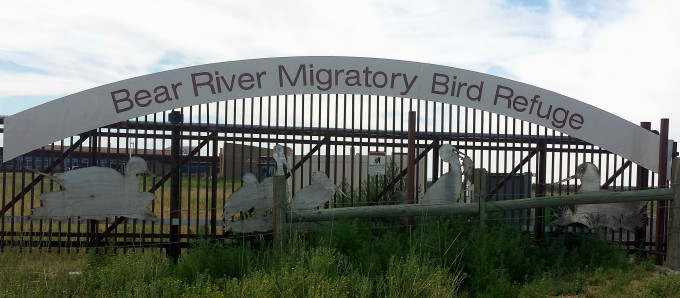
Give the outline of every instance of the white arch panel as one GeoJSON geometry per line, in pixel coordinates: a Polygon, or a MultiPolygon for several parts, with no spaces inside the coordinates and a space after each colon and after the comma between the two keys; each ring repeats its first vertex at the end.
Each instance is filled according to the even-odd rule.
{"type": "Polygon", "coordinates": [[[425,99],[489,111],[538,124],[581,139],[620,155],[653,171],[658,172],[659,137],[635,124],[610,113],[569,97],[547,90],[526,84],[490,75],[457,68],[423,63],[373,58],[339,57],[287,57],[249,60],[200,65],[141,76],[105,85],[64,97],[7,117],[4,128],[5,160],[9,160],[47,144],[97,128],[136,117],[172,109],[204,103],[240,98],[280,95],[321,93],[332,94],[363,94],[425,99]]]}

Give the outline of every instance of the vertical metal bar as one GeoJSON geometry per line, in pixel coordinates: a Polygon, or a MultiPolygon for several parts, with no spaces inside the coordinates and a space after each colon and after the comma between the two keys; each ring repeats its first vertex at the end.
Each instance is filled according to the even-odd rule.
{"type": "Polygon", "coordinates": [[[325,166],[324,170],[326,174],[330,177],[331,165],[331,138],[332,138],[330,134],[325,135],[326,143],[326,149],[325,156],[326,154],[325,161],[325,166]]]}
{"type": "MultiPolygon", "coordinates": [[[[399,168],[397,171],[397,163],[395,159],[397,156],[396,148],[397,144],[396,138],[393,138],[391,143],[392,149],[392,162],[391,166],[393,170],[390,174],[389,181],[393,180],[397,173],[402,170],[401,165],[401,158],[399,158],[399,168]]],[[[397,109],[398,105],[397,104],[397,98],[393,96],[392,101],[392,131],[393,135],[396,135],[397,127],[396,129],[397,109]]],[[[399,109],[399,115],[403,115],[402,111],[399,109]]],[[[396,187],[401,187],[400,185],[396,187]]]]}
{"type": "MultiPolygon", "coordinates": [[[[379,122],[380,96],[376,96],[375,102],[371,100],[371,96],[369,96],[369,110],[370,112],[372,106],[375,104],[375,117],[369,112],[369,118],[368,130],[371,131],[371,119],[375,119],[375,130],[378,131],[380,126],[379,122]]],[[[374,186],[373,193],[367,196],[371,201],[376,198],[380,190],[378,179],[379,179],[379,175],[374,175],[373,179],[374,181],[374,186]]],[[[376,137],[375,140],[376,146],[374,146],[374,151],[379,151],[379,148],[377,144],[380,140],[376,137]]],[[[369,146],[369,153],[371,150],[369,146]]],[[[371,179],[370,174],[369,175],[369,179],[371,179]]],[[[369,143],[371,142],[369,139],[369,143]]]]}
{"type": "MultiPolygon", "coordinates": [[[[57,224],[58,233],[57,234],[57,253],[61,253],[62,241],[61,236],[62,226],[63,224],[60,220],[57,224]]],[[[62,158],[60,161],[61,167],[61,171],[66,171],[67,169],[65,159],[66,161],[66,158],[62,158]]],[[[65,140],[61,140],[60,143],[60,152],[62,156],[64,156],[64,144],[65,140]]],[[[22,183],[22,188],[23,186],[23,181],[22,183]]]]}
{"type": "MultiPolygon", "coordinates": [[[[17,188],[16,190],[17,172],[17,168],[16,165],[12,172],[12,197],[14,198],[18,197],[16,195],[17,188]]],[[[7,209],[8,204],[3,204],[3,210],[0,214],[5,215],[7,211],[11,210],[10,217],[10,218],[14,218],[15,214],[15,204],[11,204],[11,208],[7,209]]],[[[15,232],[15,221],[12,219],[10,222],[10,230],[11,232],[15,232]]],[[[23,180],[24,182],[23,176],[21,180],[21,186],[23,190],[24,184],[23,180]]],[[[14,238],[13,234],[10,238],[10,240],[14,238]]],[[[24,157],[24,163],[25,161],[25,157],[24,157]]],[[[25,163],[24,166],[26,166],[25,163]]]]}
{"type": "MultiPolygon", "coordinates": [[[[545,137],[539,139],[537,144],[538,154],[538,168],[536,188],[536,198],[545,196],[546,173],[547,147],[545,137]]],[[[544,228],[545,224],[544,213],[544,208],[535,208],[534,233],[536,240],[544,240],[544,228]]]]}
{"type": "MultiPolygon", "coordinates": [[[[655,265],[663,265],[665,250],[664,246],[666,237],[666,213],[667,201],[661,200],[657,202],[656,232],[655,247],[655,265]]],[[[660,134],[659,157],[658,188],[667,188],[667,166],[669,119],[663,118],[660,125],[660,134]]]]}
{"type": "MultiPolygon", "coordinates": [[[[407,191],[407,204],[413,204],[415,200],[415,176],[416,174],[414,170],[416,168],[415,161],[415,136],[416,122],[417,120],[415,111],[409,111],[408,134],[408,173],[407,180],[408,178],[407,191]]],[[[414,224],[414,218],[410,216],[406,218],[406,226],[407,230],[411,230],[414,224]]]]}
{"type": "MultiPolygon", "coordinates": [[[[0,191],[1,200],[2,206],[5,206],[6,202],[7,182],[7,178],[8,174],[7,169],[7,163],[0,163],[2,178],[2,191],[0,191]]],[[[4,220],[0,220],[0,231],[3,233],[0,233],[0,252],[4,252],[5,242],[6,244],[5,237],[5,221],[3,217],[0,217],[4,220]]],[[[16,157],[12,162],[12,167],[16,167],[17,159],[16,157]]],[[[42,223],[40,226],[42,227],[42,223]]],[[[42,187],[42,182],[41,185],[42,187]]]]}
{"type": "MultiPolygon", "coordinates": [[[[99,147],[97,131],[96,129],[90,132],[90,159],[89,161],[91,166],[96,166],[98,162],[98,155],[99,147]]],[[[97,237],[99,222],[95,220],[89,220],[89,226],[88,226],[90,238],[89,240],[92,246],[98,246],[99,244],[97,240],[97,237]]]]}
{"type": "Polygon", "coordinates": [[[175,262],[178,260],[180,253],[180,222],[181,218],[180,177],[181,170],[179,167],[181,150],[180,146],[181,142],[180,138],[181,134],[182,113],[178,111],[174,111],[169,114],[169,120],[172,124],[171,157],[171,161],[172,167],[177,169],[171,174],[170,207],[170,242],[167,251],[167,255],[172,258],[175,262]]]}
{"type": "MultiPolygon", "coordinates": [[[[185,220],[187,229],[186,230],[186,235],[190,234],[192,219],[191,221],[192,214],[191,209],[193,178],[193,170],[192,168],[194,157],[185,163],[180,165],[179,171],[180,175],[180,181],[185,183],[180,183],[180,197],[186,193],[186,196],[180,205],[180,217],[185,220]],[[186,171],[182,168],[186,166],[186,171]]],[[[181,155],[184,155],[186,150],[187,153],[193,149],[192,141],[190,137],[186,142],[180,141],[180,151],[181,155]]],[[[188,119],[189,121],[188,126],[193,128],[194,120],[193,105],[188,108],[188,119]]],[[[184,112],[186,108],[182,108],[182,115],[184,112]]],[[[191,136],[193,132],[187,133],[191,136]]],[[[180,232],[182,225],[180,222],[180,232]]],[[[196,198],[198,203],[199,198],[196,198]]]]}
{"type": "MultiPolygon", "coordinates": [[[[358,174],[359,182],[358,189],[359,196],[363,203],[365,202],[369,202],[369,198],[363,195],[364,191],[367,195],[369,191],[366,191],[364,186],[369,186],[367,185],[362,185],[361,181],[363,177],[363,147],[364,146],[360,145],[358,154],[359,164],[358,174]]],[[[359,120],[359,132],[363,131],[364,115],[364,95],[359,95],[359,116],[358,114],[359,120]]],[[[363,135],[359,138],[360,143],[364,145],[364,140],[363,135]]],[[[357,112],[354,108],[353,113],[357,112]]]]}
{"type": "Polygon", "coordinates": [[[217,203],[218,177],[218,150],[219,142],[218,133],[214,132],[212,152],[211,187],[212,194],[211,192],[210,217],[211,217],[210,224],[211,235],[214,239],[217,234],[217,203]]]}
{"type": "Polygon", "coordinates": [[[432,181],[433,185],[438,179],[439,175],[439,166],[440,164],[439,159],[440,161],[439,154],[440,142],[438,138],[435,138],[433,142],[433,158],[432,177],[432,181]]]}
{"type": "MultiPolygon", "coordinates": [[[[337,130],[340,126],[340,120],[339,116],[340,106],[339,107],[340,101],[340,95],[335,94],[335,105],[333,110],[335,111],[335,129],[337,130]]],[[[336,145],[334,149],[335,149],[335,170],[333,174],[335,176],[332,183],[338,184],[338,158],[339,160],[338,151],[338,145],[336,145]]],[[[344,188],[345,186],[345,170],[345,156],[347,155],[343,145],[342,156],[342,183],[341,187],[344,188]]],[[[339,207],[345,207],[344,201],[347,197],[342,196],[343,204],[339,207]]],[[[333,206],[338,206],[338,202],[337,199],[333,201],[333,206]]],[[[336,194],[335,198],[339,197],[336,194]]],[[[330,105],[328,105],[328,106],[330,110],[330,105]]],[[[335,140],[338,141],[337,137],[335,140]]]]}

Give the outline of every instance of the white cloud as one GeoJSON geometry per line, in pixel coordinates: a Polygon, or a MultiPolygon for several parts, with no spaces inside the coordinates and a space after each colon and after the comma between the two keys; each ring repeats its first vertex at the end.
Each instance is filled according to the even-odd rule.
{"type": "Polygon", "coordinates": [[[510,78],[558,92],[612,112],[634,122],[649,121],[657,123],[660,117],[671,117],[679,112],[673,103],[676,97],[674,87],[680,77],[680,61],[677,55],[680,45],[680,3],[673,1],[652,0],[602,1],[547,1],[545,6],[520,6],[518,1],[384,1],[191,1],[29,1],[6,2],[0,14],[0,62],[7,61],[39,71],[18,73],[0,66],[0,103],[5,104],[20,96],[61,96],[112,82],[161,70],[214,62],[277,56],[330,55],[377,57],[428,62],[480,71],[507,74],[510,78]]]}

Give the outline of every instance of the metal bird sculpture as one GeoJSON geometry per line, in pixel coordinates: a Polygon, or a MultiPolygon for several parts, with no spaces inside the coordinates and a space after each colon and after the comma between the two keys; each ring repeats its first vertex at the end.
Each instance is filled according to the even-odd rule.
{"type": "Polygon", "coordinates": [[[338,192],[344,196],[345,195],[327,176],[324,172],[317,171],[312,174],[311,183],[296,193],[291,202],[291,209],[294,210],[313,209],[321,206],[332,199],[336,192],[338,192]]]}
{"type": "Polygon", "coordinates": [[[270,213],[273,208],[273,182],[272,178],[266,178],[260,184],[255,175],[251,173],[246,173],[242,178],[244,185],[239,189],[232,193],[224,206],[223,219],[223,226],[225,231],[229,231],[241,233],[262,232],[272,231],[273,227],[273,219],[270,213]]]}
{"type": "MultiPolygon", "coordinates": [[[[577,223],[593,228],[605,227],[613,229],[617,229],[621,228],[631,231],[645,224],[644,214],[642,212],[645,202],[625,202],[621,203],[593,204],[586,204],[571,206],[562,209],[562,214],[551,224],[558,225],[565,225],[577,223]]],[[[603,191],[600,186],[600,172],[596,165],[589,162],[578,165],[576,174],[562,181],[575,178],[580,179],[580,184],[577,190],[577,194],[603,191]]]]}
{"type": "Polygon", "coordinates": [[[439,150],[440,158],[451,165],[451,170],[447,173],[441,176],[428,190],[420,200],[419,203],[429,204],[452,203],[459,202],[461,197],[461,191],[463,180],[462,176],[465,172],[466,178],[471,177],[473,166],[472,160],[463,154],[456,148],[452,145],[448,144],[443,144],[439,150]],[[462,171],[461,167],[461,163],[460,159],[463,159],[465,167],[462,171]]]}
{"type": "Polygon", "coordinates": [[[128,218],[154,221],[158,219],[156,215],[147,208],[155,198],[154,194],[139,190],[139,181],[136,175],[148,173],[146,161],[139,157],[131,157],[126,164],[124,176],[114,169],[103,167],[91,167],[78,169],[56,174],[37,173],[42,174],[61,185],[62,190],[44,193],[39,196],[43,206],[32,210],[31,219],[41,219],[66,220],[70,218],[101,220],[118,216],[123,216],[128,218]]]}

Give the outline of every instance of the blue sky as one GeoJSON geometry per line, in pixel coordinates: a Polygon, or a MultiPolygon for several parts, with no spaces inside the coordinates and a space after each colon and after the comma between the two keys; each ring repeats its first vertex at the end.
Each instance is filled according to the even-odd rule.
{"type": "Polygon", "coordinates": [[[154,72],[199,64],[266,57],[317,55],[331,55],[388,58],[440,64],[488,73],[527,83],[557,92],[609,111],[632,122],[650,121],[657,127],[660,118],[671,118],[671,137],[680,135],[680,118],[674,118],[680,111],[676,89],[680,76],[680,1],[652,0],[571,0],[398,1],[216,1],[77,1],[22,0],[4,3],[0,18],[0,115],[10,115],[51,100],[101,85],[154,72]]]}

